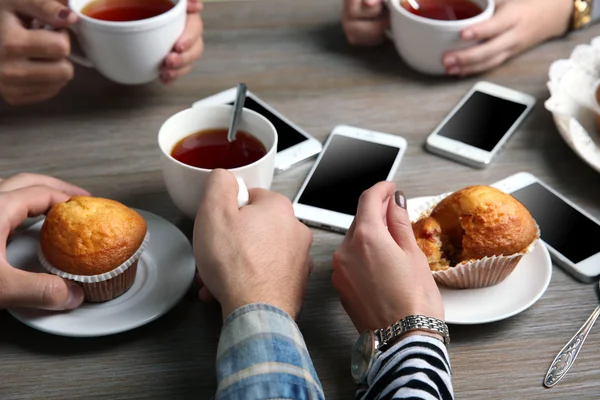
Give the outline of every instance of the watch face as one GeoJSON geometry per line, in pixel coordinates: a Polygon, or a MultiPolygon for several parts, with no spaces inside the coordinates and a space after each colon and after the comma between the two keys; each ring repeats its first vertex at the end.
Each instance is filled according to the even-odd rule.
{"type": "Polygon", "coordinates": [[[372,331],[365,331],[359,338],[354,347],[354,348],[351,360],[351,373],[353,378],[356,383],[361,383],[366,379],[375,349],[375,338],[372,331]]]}

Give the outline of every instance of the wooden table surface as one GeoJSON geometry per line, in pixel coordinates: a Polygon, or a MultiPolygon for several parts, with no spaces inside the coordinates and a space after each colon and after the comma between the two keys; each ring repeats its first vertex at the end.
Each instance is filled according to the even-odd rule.
{"type": "MultiPolygon", "coordinates": [[[[322,141],[335,125],[342,123],[405,136],[410,144],[394,181],[410,197],[435,194],[474,184],[489,184],[519,171],[529,171],[564,193],[595,216],[600,218],[600,176],[579,159],[561,138],[542,102],[549,96],[545,84],[549,65],[554,59],[567,57],[577,43],[586,43],[600,32],[598,26],[539,47],[485,75],[467,79],[426,78],[406,69],[390,44],[372,49],[353,49],[346,44],[340,25],[341,0],[264,1],[208,3],[204,11],[206,51],[191,74],[168,88],[158,84],[132,88],[109,83],[91,70],[77,69],[75,79],[60,97],[39,106],[15,108],[0,105],[0,177],[26,170],[49,174],[77,183],[99,196],[110,197],[169,219],[190,237],[192,224],[177,211],[167,195],[160,169],[156,134],[163,120],[197,100],[243,81],[262,98],[322,141]],[[425,138],[466,91],[480,78],[531,93],[540,102],[495,162],[485,170],[477,170],[426,153],[422,148],[425,138]]],[[[73,339],[41,333],[18,322],[8,312],[0,312],[0,399],[72,399],[76,398],[155,399],[210,399],[216,389],[214,362],[221,322],[218,307],[199,302],[192,293],[164,317],[132,332],[101,338],[73,339]]],[[[569,375],[553,389],[543,389],[542,378],[556,353],[582,324],[598,302],[594,285],[578,283],[554,265],[551,284],[541,299],[525,312],[501,322],[471,326],[450,326],[452,338],[450,352],[457,399],[553,399],[598,398],[600,394],[600,328],[593,330],[569,375]]],[[[331,285],[331,255],[343,236],[316,230],[312,250],[315,263],[299,322],[328,399],[350,399],[354,393],[349,371],[349,354],[357,336],[331,285]]],[[[311,166],[307,163],[275,177],[272,189],[293,198],[311,166]]]]}

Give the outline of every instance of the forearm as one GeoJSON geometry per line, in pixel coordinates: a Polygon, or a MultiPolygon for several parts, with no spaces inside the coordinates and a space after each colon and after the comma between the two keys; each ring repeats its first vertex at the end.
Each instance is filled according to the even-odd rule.
{"type": "Polygon", "coordinates": [[[216,362],[218,386],[216,400],[248,400],[272,398],[315,399],[324,399],[323,392],[302,336],[297,326],[290,316],[278,308],[264,304],[250,304],[235,310],[226,320],[221,333],[216,362]]]}
{"type": "Polygon", "coordinates": [[[392,398],[437,399],[450,400],[454,398],[451,376],[451,369],[447,350],[440,340],[425,335],[416,335],[407,337],[380,355],[375,362],[367,378],[367,386],[357,389],[357,399],[377,399],[381,397],[392,398]]]}

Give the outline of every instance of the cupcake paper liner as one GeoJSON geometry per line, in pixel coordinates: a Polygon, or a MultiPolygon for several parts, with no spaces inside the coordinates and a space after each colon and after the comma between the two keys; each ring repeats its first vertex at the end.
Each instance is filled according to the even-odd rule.
{"type": "Polygon", "coordinates": [[[77,275],[68,273],[55,267],[47,260],[42,251],[40,245],[38,245],[38,258],[43,267],[49,272],[60,277],[77,282],[78,282],[85,292],[85,299],[89,302],[100,302],[110,300],[115,298],[126,292],[132,285],[136,275],[138,262],[141,255],[146,248],[150,237],[148,232],[147,232],[142,243],[138,249],[131,257],[118,267],[106,273],[95,275],[77,275]]]}
{"type": "MultiPolygon", "coordinates": [[[[457,289],[489,287],[498,284],[508,277],[516,267],[523,256],[533,250],[539,240],[540,234],[539,228],[536,223],[538,233],[536,239],[526,248],[520,252],[506,256],[493,256],[475,260],[464,261],[456,265],[445,270],[437,271],[431,271],[437,284],[457,289]]],[[[443,199],[453,192],[449,192],[435,197],[416,208],[409,214],[410,218],[413,223],[422,218],[429,216],[437,204],[443,199]]]]}
{"type": "Polygon", "coordinates": [[[139,259],[133,262],[124,272],[112,279],[100,282],[88,283],[79,283],[82,288],[84,289],[86,301],[91,303],[102,302],[114,299],[125,293],[130,289],[134,282],[137,271],[137,267],[139,259]]]}

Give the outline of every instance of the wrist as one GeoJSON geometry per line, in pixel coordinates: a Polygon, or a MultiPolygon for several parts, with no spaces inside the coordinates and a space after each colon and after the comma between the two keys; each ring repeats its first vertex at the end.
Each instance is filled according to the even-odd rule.
{"type": "MultiPolygon", "coordinates": [[[[574,5],[574,0],[554,0],[554,3],[553,7],[545,19],[547,25],[546,32],[546,37],[544,40],[563,36],[567,34],[572,28],[574,5]]],[[[545,7],[548,5],[544,4],[537,7],[545,7]]]]}
{"type": "Polygon", "coordinates": [[[405,333],[399,336],[394,338],[387,343],[387,348],[391,348],[396,344],[410,336],[427,336],[439,340],[444,344],[444,337],[440,334],[424,330],[412,330],[405,333]]]}
{"type": "Polygon", "coordinates": [[[250,300],[234,299],[227,301],[221,302],[222,315],[222,319],[224,323],[229,316],[239,309],[246,306],[260,304],[270,306],[280,310],[286,314],[295,321],[297,313],[293,308],[281,304],[282,302],[271,301],[264,299],[257,298],[250,300]]]}

